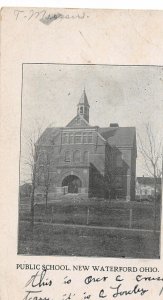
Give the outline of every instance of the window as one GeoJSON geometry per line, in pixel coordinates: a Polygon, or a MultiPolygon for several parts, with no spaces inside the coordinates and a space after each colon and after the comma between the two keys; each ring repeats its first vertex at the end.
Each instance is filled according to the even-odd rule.
{"type": "Polygon", "coordinates": [[[78,150],[74,151],[73,156],[74,163],[75,162],[80,162],[80,152],[81,151],[78,150]]]}
{"type": "Polygon", "coordinates": [[[70,162],[71,158],[70,153],[70,151],[66,151],[65,154],[65,162],[70,162]]]}
{"type": "Polygon", "coordinates": [[[80,107],[80,113],[83,113],[83,107],[80,107]]]}
{"type": "Polygon", "coordinates": [[[83,134],[83,143],[87,143],[88,139],[87,137],[87,133],[85,131],[83,134]]]}
{"type": "Polygon", "coordinates": [[[69,143],[72,144],[74,143],[74,137],[73,133],[69,135],[69,143]]]}
{"type": "Polygon", "coordinates": [[[62,137],[62,143],[65,144],[82,144],[82,143],[86,144],[90,143],[89,144],[93,143],[93,133],[91,132],[86,132],[88,131],[83,132],[79,131],[74,132],[70,131],[72,132],[63,132],[62,137]]]}
{"type": "Polygon", "coordinates": [[[84,162],[88,162],[88,155],[89,155],[88,151],[85,151],[83,156],[83,160],[84,162]]]}
{"type": "Polygon", "coordinates": [[[93,137],[91,132],[89,133],[88,134],[88,143],[92,143],[93,141],[93,137]]]}
{"type": "Polygon", "coordinates": [[[63,144],[67,144],[69,141],[69,137],[68,133],[63,133],[63,139],[62,140],[63,144]]]}
{"type": "Polygon", "coordinates": [[[123,162],[122,157],[122,153],[118,153],[116,157],[116,166],[118,167],[122,167],[123,162]]]}
{"type": "Polygon", "coordinates": [[[77,144],[82,143],[82,136],[81,132],[76,132],[75,135],[74,143],[77,144]]]}

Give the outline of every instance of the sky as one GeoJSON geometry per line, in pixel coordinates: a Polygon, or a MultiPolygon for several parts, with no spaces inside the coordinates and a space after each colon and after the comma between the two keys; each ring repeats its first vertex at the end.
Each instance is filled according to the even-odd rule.
{"type": "MultiPolygon", "coordinates": [[[[146,123],[150,123],[157,141],[162,140],[163,114],[163,67],[159,66],[122,66],[100,65],[80,65],[46,64],[23,64],[23,82],[22,105],[22,136],[21,155],[23,157],[28,155],[28,149],[24,137],[30,134],[39,124],[43,129],[50,126],[63,127],[67,125],[72,118],[76,115],[78,103],[84,88],[85,88],[90,107],[90,124],[102,127],[107,127],[111,123],[117,123],[122,127],[135,126],[137,133],[145,142],[146,136],[144,127],[146,123]]],[[[137,165],[137,176],[147,175],[142,157],[138,150],[137,165]]],[[[25,178],[28,172],[23,168],[22,177],[25,178]]],[[[23,165],[23,158],[21,163],[23,165]]]]}

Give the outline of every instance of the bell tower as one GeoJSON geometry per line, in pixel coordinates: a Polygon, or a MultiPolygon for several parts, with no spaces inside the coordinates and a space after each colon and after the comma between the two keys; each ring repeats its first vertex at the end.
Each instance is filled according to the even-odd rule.
{"type": "Polygon", "coordinates": [[[77,114],[80,115],[89,123],[89,110],[90,106],[88,102],[87,96],[85,91],[85,87],[82,94],[82,95],[79,102],[77,106],[77,114]]]}

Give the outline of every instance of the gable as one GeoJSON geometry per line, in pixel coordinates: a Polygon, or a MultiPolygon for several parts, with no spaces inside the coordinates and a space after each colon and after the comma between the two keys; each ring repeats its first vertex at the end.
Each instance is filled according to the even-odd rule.
{"type": "Polygon", "coordinates": [[[89,123],[82,117],[82,116],[78,115],[76,116],[68,123],[66,127],[71,128],[71,127],[76,128],[85,127],[83,128],[90,127],[89,123]]]}

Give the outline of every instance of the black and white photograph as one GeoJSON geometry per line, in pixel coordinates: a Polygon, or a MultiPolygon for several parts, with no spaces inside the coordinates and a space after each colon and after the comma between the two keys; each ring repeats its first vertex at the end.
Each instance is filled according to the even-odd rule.
{"type": "Polygon", "coordinates": [[[21,115],[20,130],[19,202],[18,235],[18,255],[101,257],[152,259],[160,259],[161,211],[162,152],[163,66],[135,65],[83,64],[23,63],[22,69],[21,115]]]}

